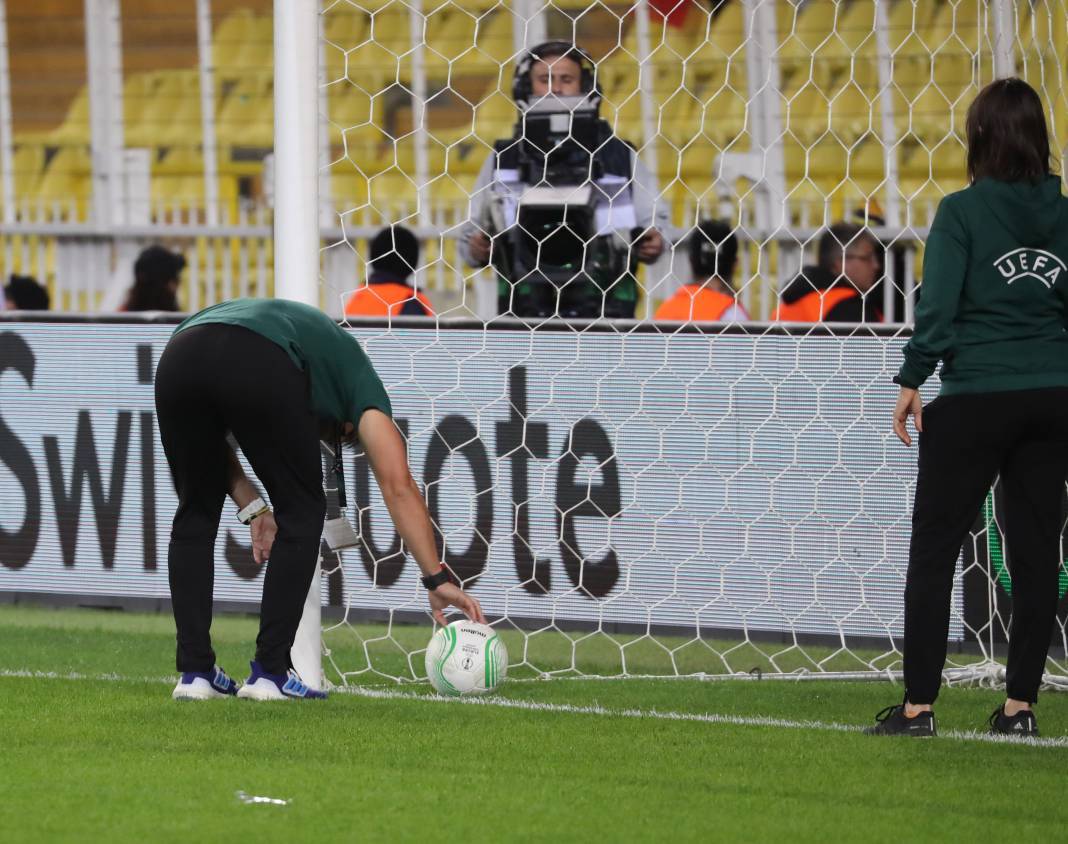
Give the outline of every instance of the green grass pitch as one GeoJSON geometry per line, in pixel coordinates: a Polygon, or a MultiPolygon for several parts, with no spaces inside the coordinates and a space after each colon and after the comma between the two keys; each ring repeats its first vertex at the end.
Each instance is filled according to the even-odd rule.
{"type": "MultiPolygon", "coordinates": [[[[173,625],[167,616],[0,607],[0,748],[0,836],[5,841],[495,841],[596,841],[1055,840],[1068,828],[1063,788],[1068,743],[1068,697],[1047,692],[1038,709],[1044,745],[993,743],[965,733],[982,728],[1000,696],[990,690],[950,689],[937,706],[942,738],[926,741],[869,738],[855,730],[902,693],[886,682],[689,681],[668,680],[509,682],[487,706],[431,699],[426,684],[398,686],[370,677],[359,693],[337,693],[325,702],[264,704],[237,699],[184,704],[172,701],[173,625]],[[292,801],[287,805],[242,803],[238,791],[292,801]]],[[[222,617],[213,630],[221,663],[242,679],[256,630],[251,618],[222,617]]]]}

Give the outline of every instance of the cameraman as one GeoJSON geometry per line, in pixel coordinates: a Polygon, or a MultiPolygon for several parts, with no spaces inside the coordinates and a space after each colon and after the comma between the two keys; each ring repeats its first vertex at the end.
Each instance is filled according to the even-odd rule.
{"type": "MultiPolygon", "coordinates": [[[[484,267],[492,262],[498,273],[498,312],[527,317],[634,318],[639,292],[635,272],[637,262],[654,263],[666,248],[662,233],[670,226],[667,205],[656,205],[657,193],[653,178],[632,147],[614,135],[607,121],[596,118],[597,141],[588,147],[569,139],[576,149],[593,149],[578,169],[586,175],[563,183],[576,188],[592,184],[598,206],[595,228],[582,237],[565,224],[558,227],[568,231],[563,240],[554,235],[535,240],[529,252],[537,256],[529,267],[516,257],[515,238],[508,239],[517,222],[517,206],[525,190],[533,185],[522,181],[524,159],[530,148],[524,137],[524,115],[531,115],[531,106],[561,105],[560,112],[570,111],[565,100],[578,101],[596,116],[601,97],[595,78],[596,66],[586,51],[567,41],[550,41],[530,49],[517,64],[513,82],[513,98],[520,112],[513,138],[497,140],[494,151],[480,170],[471,199],[471,217],[461,230],[460,255],[471,267],[484,267]],[[582,266],[561,281],[547,279],[544,265],[563,260],[557,246],[571,237],[571,252],[580,252],[582,266]]],[[[554,181],[547,184],[552,189],[564,186],[554,181]]],[[[536,182],[545,187],[548,178],[536,182]]]]}

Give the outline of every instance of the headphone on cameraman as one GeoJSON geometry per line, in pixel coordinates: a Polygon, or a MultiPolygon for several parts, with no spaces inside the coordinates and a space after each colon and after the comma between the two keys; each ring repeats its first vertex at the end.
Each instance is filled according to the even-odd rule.
{"type": "Polygon", "coordinates": [[[596,76],[596,63],[586,51],[574,43],[558,40],[551,40],[542,43],[528,50],[517,62],[514,73],[512,89],[512,97],[518,108],[526,110],[533,98],[532,84],[530,73],[535,63],[543,60],[542,56],[549,58],[568,58],[579,64],[581,72],[581,90],[595,110],[599,109],[602,97],[601,91],[596,76]]]}

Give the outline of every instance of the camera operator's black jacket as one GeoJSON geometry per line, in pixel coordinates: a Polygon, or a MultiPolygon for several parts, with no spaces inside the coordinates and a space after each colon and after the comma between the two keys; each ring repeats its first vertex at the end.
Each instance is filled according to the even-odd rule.
{"type": "MultiPolygon", "coordinates": [[[[637,231],[653,228],[665,233],[670,225],[667,203],[659,202],[652,176],[629,144],[614,135],[608,122],[600,121],[603,140],[594,155],[595,169],[608,184],[594,183],[606,202],[626,191],[626,201],[633,205],[637,231]]],[[[618,277],[591,282],[575,282],[574,289],[561,294],[558,315],[578,317],[634,317],[638,297],[638,284],[633,272],[633,262],[627,254],[618,277]]],[[[470,266],[481,266],[472,258],[468,245],[469,236],[479,231],[492,235],[499,234],[490,213],[500,172],[517,172],[520,164],[520,138],[513,137],[496,141],[493,155],[488,157],[479,174],[472,196],[470,220],[461,231],[460,255],[470,266]]],[[[524,316],[537,315],[518,312],[517,303],[526,301],[523,279],[516,282],[498,275],[499,311],[524,316]]]]}

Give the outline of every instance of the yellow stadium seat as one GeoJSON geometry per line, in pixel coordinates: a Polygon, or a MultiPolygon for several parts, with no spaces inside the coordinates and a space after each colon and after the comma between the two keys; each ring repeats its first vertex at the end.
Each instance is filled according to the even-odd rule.
{"type": "Polygon", "coordinates": [[[46,136],[49,143],[59,145],[67,145],[88,144],[90,136],[90,121],[89,98],[87,86],[83,85],[73,99],[62,124],[46,136]]]}
{"type": "Polygon", "coordinates": [[[404,214],[410,214],[416,212],[417,190],[413,179],[395,167],[373,176],[369,181],[370,199],[372,208],[386,219],[395,219],[404,214]]]}
{"type": "Polygon", "coordinates": [[[428,185],[429,196],[433,202],[450,205],[463,205],[469,201],[474,181],[471,177],[460,179],[441,176],[428,185]]]}
{"type": "Polygon", "coordinates": [[[506,93],[493,88],[475,105],[474,132],[477,138],[491,146],[496,139],[511,137],[517,118],[517,109],[510,96],[510,92],[506,93]]]}
{"type": "Polygon", "coordinates": [[[269,72],[273,66],[273,19],[268,16],[258,16],[248,9],[239,9],[225,18],[215,30],[213,42],[213,62],[220,80],[234,79],[255,72],[269,72]]]}
{"type": "Polygon", "coordinates": [[[273,144],[273,77],[269,74],[243,77],[230,92],[220,107],[217,123],[217,137],[220,145],[227,146],[270,148],[273,144]]]}
{"type": "Polygon", "coordinates": [[[335,208],[342,212],[365,208],[369,202],[368,179],[350,168],[342,168],[336,167],[329,170],[331,197],[335,208]]]}
{"type": "Polygon", "coordinates": [[[374,96],[370,93],[350,84],[346,80],[327,86],[327,114],[330,126],[332,145],[341,144],[343,135],[353,138],[361,134],[366,134],[372,130],[379,131],[385,125],[384,96],[374,96]]]}
{"type": "Polygon", "coordinates": [[[829,96],[829,108],[830,128],[836,138],[850,145],[871,131],[878,131],[881,126],[878,101],[870,102],[861,87],[852,81],[835,91],[825,91],[829,96]]]}
{"type": "Polygon", "coordinates": [[[334,4],[323,10],[323,27],[325,39],[345,50],[350,49],[360,43],[369,36],[370,18],[366,11],[348,4],[334,4]]]}
{"type": "Polygon", "coordinates": [[[16,201],[37,195],[37,187],[43,173],[45,165],[45,149],[40,143],[18,143],[14,150],[12,165],[14,179],[13,190],[16,201]]]}
{"type": "Polygon", "coordinates": [[[37,184],[35,198],[47,206],[57,205],[66,208],[73,204],[79,217],[84,219],[92,192],[91,177],[91,162],[88,147],[81,145],[61,146],[52,157],[37,184]]]}
{"type": "Polygon", "coordinates": [[[158,148],[176,145],[195,145],[201,143],[203,137],[200,102],[200,78],[197,70],[165,70],[131,77],[125,86],[126,146],[158,148]]]}
{"type": "Polygon", "coordinates": [[[980,15],[980,4],[964,2],[953,3],[947,2],[932,4],[935,8],[924,29],[923,39],[933,51],[954,53],[965,52],[975,52],[979,47],[979,33],[983,25],[980,15]]]}
{"type": "Polygon", "coordinates": [[[744,86],[721,84],[718,88],[712,89],[702,95],[703,104],[694,111],[695,124],[700,130],[701,134],[721,150],[725,149],[729,146],[739,151],[745,148],[736,146],[737,140],[745,131],[747,111],[747,94],[744,86]]]}

